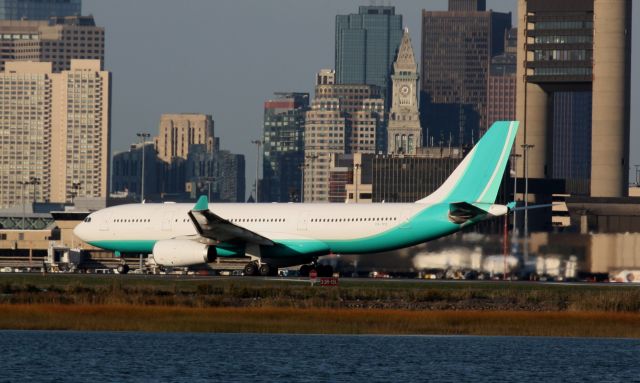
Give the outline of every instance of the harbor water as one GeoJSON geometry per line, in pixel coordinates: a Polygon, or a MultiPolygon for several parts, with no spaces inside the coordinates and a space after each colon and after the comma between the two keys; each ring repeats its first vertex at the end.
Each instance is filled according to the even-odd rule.
{"type": "Polygon", "coordinates": [[[89,381],[112,382],[194,382],[205,381],[246,382],[263,381],[286,382],[325,382],[454,381],[479,382],[539,380],[572,382],[595,381],[640,381],[640,341],[619,339],[448,336],[381,336],[170,333],[38,331],[0,331],[0,382],[85,382],[89,381]]]}

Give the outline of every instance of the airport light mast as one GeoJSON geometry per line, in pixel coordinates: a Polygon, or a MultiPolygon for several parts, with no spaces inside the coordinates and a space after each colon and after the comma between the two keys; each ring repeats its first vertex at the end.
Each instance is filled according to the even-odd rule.
{"type": "Polygon", "coordinates": [[[140,138],[141,138],[142,148],[142,158],[141,181],[141,195],[140,200],[142,204],[144,201],[144,192],[145,170],[145,152],[146,140],[149,136],[150,138],[150,133],[144,132],[140,132],[135,134],[140,138]]]}

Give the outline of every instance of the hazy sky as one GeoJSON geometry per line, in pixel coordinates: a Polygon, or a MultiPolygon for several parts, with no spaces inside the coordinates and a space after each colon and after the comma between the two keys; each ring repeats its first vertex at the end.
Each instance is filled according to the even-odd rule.
{"type": "MultiPolygon", "coordinates": [[[[315,73],[322,68],[334,68],[334,22],[336,14],[357,13],[358,5],[393,4],[411,33],[415,53],[419,57],[421,10],[445,10],[447,0],[352,1],[343,0],[83,0],[83,14],[94,14],[97,24],[106,28],[106,69],[113,73],[112,118],[112,151],[123,151],[136,139],[135,132],[146,131],[156,136],[161,113],[195,112],[212,114],[215,121],[215,134],[221,138],[221,147],[247,156],[247,189],[250,189],[255,177],[256,147],[249,142],[261,136],[264,101],[278,91],[299,91],[313,93],[315,73]]],[[[640,163],[640,131],[637,126],[640,120],[639,81],[638,69],[632,74],[631,164],[640,163]]],[[[638,24],[640,4],[634,4],[633,17],[633,69],[639,66],[640,28],[638,24]]],[[[516,14],[516,0],[487,0],[487,9],[516,14]]]]}

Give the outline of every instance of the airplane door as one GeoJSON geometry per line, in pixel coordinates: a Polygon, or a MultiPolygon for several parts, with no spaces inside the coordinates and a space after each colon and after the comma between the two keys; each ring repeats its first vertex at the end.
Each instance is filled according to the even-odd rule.
{"type": "Polygon", "coordinates": [[[109,222],[111,215],[109,214],[101,214],[102,216],[99,226],[99,230],[104,231],[108,231],[109,229],[109,222]]]}
{"type": "Polygon", "coordinates": [[[299,214],[298,225],[298,231],[307,231],[308,229],[308,224],[310,212],[303,212],[299,214]]]}

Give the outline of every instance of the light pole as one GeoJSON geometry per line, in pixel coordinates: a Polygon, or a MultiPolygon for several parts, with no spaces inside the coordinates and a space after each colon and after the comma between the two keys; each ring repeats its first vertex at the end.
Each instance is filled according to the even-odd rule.
{"type": "Polygon", "coordinates": [[[300,186],[300,190],[299,199],[302,204],[304,201],[304,181],[305,169],[307,166],[308,165],[303,162],[303,163],[299,165],[299,166],[301,173],[300,186]]]}
{"type": "Polygon", "coordinates": [[[255,186],[256,194],[255,203],[258,203],[259,199],[259,170],[260,152],[260,148],[262,144],[262,140],[252,140],[251,143],[256,145],[257,149],[256,168],[256,175],[255,186]]]}
{"type": "Polygon", "coordinates": [[[524,164],[525,186],[525,195],[524,200],[525,204],[524,209],[524,256],[525,262],[528,261],[529,252],[528,245],[528,238],[529,234],[528,229],[528,151],[535,146],[527,143],[520,146],[524,149],[524,164]]]}
{"type": "Polygon", "coordinates": [[[315,161],[318,157],[318,155],[316,154],[306,154],[305,158],[311,161],[310,170],[311,170],[310,185],[308,185],[310,189],[310,194],[312,203],[314,200],[313,193],[314,183],[314,179],[315,161]]]}
{"type": "Polygon", "coordinates": [[[74,202],[74,198],[77,197],[79,188],[80,188],[81,182],[73,182],[72,185],[72,189],[74,190],[71,194],[71,203],[73,206],[74,202]]]}
{"type": "Polygon", "coordinates": [[[638,187],[640,186],[639,181],[639,170],[640,166],[639,164],[635,164],[637,165],[634,165],[635,169],[635,181],[636,187],[638,187]]]}
{"type": "Polygon", "coordinates": [[[144,201],[144,192],[145,170],[145,152],[146,140],[149,136],[150,138],[150,133],[144,132],[139,132],[135,134],[141,139],[142,145],[142,163],[141,168],[142,166],[141,173],[141,196],[140,200],[142,204],[144,201]]]}
{"type": "Polygon", "coordinates": [[[37,203],[36,202],[36,185],[40,185],[40,178],[36,177],[30,177],[29,184],[33,185],[33,204],[37,203]]]}
{"type": "Polygon", "coordinates": [[[18,181],[18,183],[22,186],[21,190],[22,190],[21,194],[22,214],[22,228],[24,231],[25,227],[25,218],[26,214],[25,207],[25,187],[30,183],[27,181],[18,181]]]}
{"type": "Polygon", "coordinates": [[[212,201],[211,194],[211,186],[215,179],[214,177],[209,176],[207,177],[203,177],[202,180],[207,183],[208,190],[208,194],[207,195],[210,203],[212,201]]]}
{"type": "Polygon", "coordinates": [[[358,185],[359,181],[357,177],[357,175],[361,165],[360,163],[356,163],[355,165],[354,163],[354,169],[353,180],[355,187],[355,203],[358,203],[359,201],[358,185]]]}
{"type": "MultiPolygon", "coordinates": [[[[517,190],[517,160],[521,155],[515,153],[515,149],[511,155],[512,163],[512,169],[514,182],[513,189],[513,200],[514,204],[513,217],[512,240],[511,239],[512,247],[512,251],[517,238],[517,218],[516,214],[517,210],[515,209],[517,206],[516,200],[517,190]]],[[[507,257],[508,251],[507,247],[508,223],[508,216],[505,216],[504,227],[504,268],[503,279],[507,281],[507,257]]],[[[505,184],[505,191],[506,189],[506,182],[505,184]]]]}
{"type": "MultiPolygon", "coordinates": [[[[514,153],[511,154],[512,162],[512,168],[514,173],[513,196],[513,201],[516,202],[517,200],[517,159],[523,155],[518,154],[514,153]]],[[[517,210],[513,209],[513,217],[512,238],[512,242],[516,241],[517,235],[517,210]]],[[[517,208],[517,202],[515,206],[517,208]]]]}

